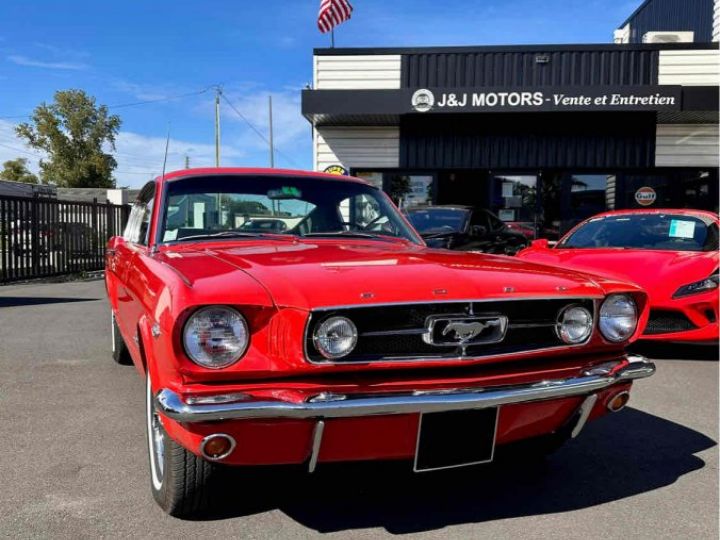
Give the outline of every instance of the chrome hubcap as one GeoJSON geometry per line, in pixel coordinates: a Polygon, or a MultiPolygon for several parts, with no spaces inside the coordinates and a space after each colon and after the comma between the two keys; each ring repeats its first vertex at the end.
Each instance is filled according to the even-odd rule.
{"type": "Polygon", "coordinates": [[[146,405],[147,411],[147,418],[148,438],[152,481],[155,488],[159,490],[162,485],[164,473],[164,446],[163,429],[161,421],[153,406],[151,385],[148,378],[147,387],[147,401],[146,405]]]}
{"type": "Polygon", "coordinates": [[[160,421],[157,414],[153,412],[152,425],[152,434],[154,451],[157,470],[159,478],[162,481],[164,462],[164,449],[163,434],[162,434],[160,421]]]}

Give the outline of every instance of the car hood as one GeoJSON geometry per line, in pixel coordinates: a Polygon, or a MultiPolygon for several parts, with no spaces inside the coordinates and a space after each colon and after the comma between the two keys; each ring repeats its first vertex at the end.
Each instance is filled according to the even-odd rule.
{"type": "Polygon", "coordinates": [[[404,242],[362,241],[314,241],[305,240],[256,243],[239,243],[191,248],[183,246],[164,253],[164,262],[185,276],[188,286],[202,286],[202,281],[210,281],[214,290],[222,286],[229,292],[244,284],[248,276],[266,290],[276,305],[306,309],[344,305],[461,300],[485,298],[511,298],[519,295],[543,297],[550,296],[596,296],[604,293],[602,281],[567,270],[551,268],[508,257],[435,250],[404,242]]]}
{"type": "Polygon", "coordinates": [[[718,266],[718,252],[691,252],[648,250],[618,249],[549,249],[535,250],[531,249],[520,253],[519,257],[525,260],[588,272],[635,283],[647,291],[651,300],[664,300],[670,298],[679,287],[708,277],[718,266]]]}

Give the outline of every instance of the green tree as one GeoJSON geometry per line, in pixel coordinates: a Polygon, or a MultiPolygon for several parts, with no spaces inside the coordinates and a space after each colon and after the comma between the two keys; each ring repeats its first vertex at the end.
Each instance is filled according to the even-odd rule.
{"type": "Polygon", "coordinates": [[[389,186],[387,192],[391,199],[397,204],[398,204],[400,200],[409,194],[411,190],[410,178],[406,175],[395,174],[390,177],[389,186]]]}
{"type": "Polygon", "coordinates": [[[28,160],[25,158],[17,158],[17,159],[5,161],[3,165],[3,168],[0,172],[0,180],[19,182],[30,184],[35,184],[39,183],[39,178],[28,170],[27,165],[28,160]]]}
{"type": "Polygon", "coordinates": [[[41,177],[43,183],[53,183],[63,187],[100,187],[111,188],[116,185],[112,173],[117,164],[113,156],[105,152],[106,148],[114,150],[116,137],[122,122],[117,115],[109,115],[106,105],[97,106],[94,98],[81,90],[56,91],[53,104],[43,103],[36,108],[31,118],[31,122],[18,125],[16,129],[17,135],[26,141],[32,147],[45,152],[48,157],[40,161],[41,177]]]}

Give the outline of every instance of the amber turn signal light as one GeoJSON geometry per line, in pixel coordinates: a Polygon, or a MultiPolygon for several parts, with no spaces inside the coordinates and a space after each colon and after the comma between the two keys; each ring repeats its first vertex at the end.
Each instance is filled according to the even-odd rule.
{"type": "Polygon", "coordinates": [[[224,434],[214,434],[205,437],[201,443],[200,449],[203,456],[208,460],[215,461],[223,459],[229,455],[233,450],[235,446],[235,441],[231,436],[224,434]]]}
{"type": "Polygon", "coordinates": [[[607,404],[607,408],[612,412],[618,412],[624,408],[627,404],[629,400],[630,395],[628,391],[624,391],[617,394],[610,399],[607,404]]]}

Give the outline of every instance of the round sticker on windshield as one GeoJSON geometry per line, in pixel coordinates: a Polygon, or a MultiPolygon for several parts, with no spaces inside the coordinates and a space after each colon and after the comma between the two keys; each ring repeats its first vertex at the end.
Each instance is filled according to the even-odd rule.
{"type": "Polygon", "coordinates": [[[635,193],[635,199],[638,204],[642,206],[649,206],[653,204],[657,198],[657,194],[653,188],[648,186],[645,186],[638,189],[635,193]]]}

